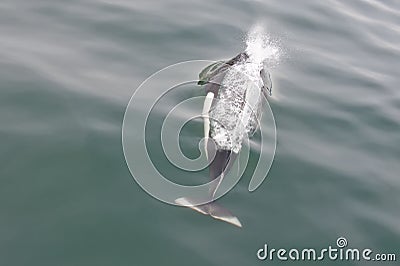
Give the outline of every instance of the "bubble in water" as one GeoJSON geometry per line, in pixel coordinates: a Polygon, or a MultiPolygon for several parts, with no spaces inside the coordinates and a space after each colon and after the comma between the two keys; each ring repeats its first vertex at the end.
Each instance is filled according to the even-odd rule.
{"type": "Polygon", "coordinates": [[[246,40],[246,48],[245,50],[249,56],[252,62],[259,64],[265,64],[269,67],[273,67],[279,64],[283,52],[279,44],[279,41],[272,38],[271,36],[267,34],[263,26],[259,25],[254,25],[250,30],[247,35],[246,40]]]}

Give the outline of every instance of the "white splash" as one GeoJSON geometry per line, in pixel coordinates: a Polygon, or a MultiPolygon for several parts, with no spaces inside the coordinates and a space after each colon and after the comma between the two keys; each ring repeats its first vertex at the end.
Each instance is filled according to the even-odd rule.
{"type": "Polygon", "coordinates": [[[256,25],[252,27],[247,35],[246,42],[246,47],[245,51],[249,56],[251,61],[257,64],[261,65],[263,64],[269,68],[273,67],[279,64],[281,58],[283,54],[283,51],[279,45],[279,41],[272,38],[266,32],[263,26],[259,25],[256,25]]]}
{"type": "Polygon", "coordinates": [[[237,153],[241,150],[243,138],[252,136],[259,126],[259,122],[262,112],[262,89],[264,82],[261,76],[261,70],[268,71],[269,69],[278,65],[283,53],[278,41],[272,39],[269,35],[265,33],[264,28],[260,26],[255,26],[249,32],[246,39],[246,47],[245,51],[250,58],[238,62],[231,66],[225,75],[222,84],[222,88],[218,93],[218,99],[209,113],[210,118],[210,135],[219,149],[226,150],[230,150],[237,153]]]}

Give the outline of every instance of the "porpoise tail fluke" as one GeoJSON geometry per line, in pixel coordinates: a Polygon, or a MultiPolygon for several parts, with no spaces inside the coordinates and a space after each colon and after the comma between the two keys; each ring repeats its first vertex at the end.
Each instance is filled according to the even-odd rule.
{"type": "Polygon", "coordinates": [[[242,228],[242,225],[238,218],[229,211],[217,203],[215,202],[211,202],[204,204],[200,205],[196,205],[195,201],[188,198],[183,197],[175,200],[176,203],[182,206],[188,207],[196,211],[205,215],[208,215],[216,219],[229,223],[238,227],[242,228]]]}

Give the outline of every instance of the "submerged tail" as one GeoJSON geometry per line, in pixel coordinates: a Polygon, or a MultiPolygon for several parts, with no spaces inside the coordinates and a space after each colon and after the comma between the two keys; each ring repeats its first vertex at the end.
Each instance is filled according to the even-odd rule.
{"type": "Polygon", "coordinates": [[[210,202],[205,204],[199,205],[196,206],[196,202],[195,201],[188,198],[182,197],[184,198],[179,198],[175,200],[176,203],[182,206],[188,207],[205,215],[209,215],[214,218],[220,220],[224,221],[239,227],[240,227],[241,229],[242,225],[238,218],[231,213],[231,212],[215,202],[210,202]]]}
{"type": "Polygon", "coordinates": [[[179,198],[175,200],[176,203],[182,206],[188,207],[192,209],[205,215],[209,215],[214,218],[220,220],[224,221],[239,227],[242,227],[242,225],[238,218],[229,211],[214,201],[217,192],[224,178],[226,173],[230,170],[237,156],[235,152],[218,150],[213,160],[210,165],[210,180],[219,179],[216,183],[210,187],[210,202],[208,203],[199,205],[199,201],[189,198],[185,197],[179,198]]]}

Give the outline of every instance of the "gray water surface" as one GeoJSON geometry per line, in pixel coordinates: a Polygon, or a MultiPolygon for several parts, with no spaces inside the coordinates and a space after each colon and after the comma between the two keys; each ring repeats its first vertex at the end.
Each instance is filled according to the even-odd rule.
{"type": "MultiPolygon", "coordinates": [[[[258,261],[256,253],[265,243],[274,248],[324,248],[335,243],[338,236],[346,237],[350,247],[369,248],[376,252],[397,253],[397,262],[386,262],[381,265],[398,265],[400,245],[400,91],[400,3],[396,1],[333,1],[213,1],[173,0],[163,1],[37,0],[33,1],[3,0],[0,4],[0,229],[0,266],[31,265],[276,265],[279,261],[258,261]],[[286,53],[284,60],[271,71],[274,84],[274,96],[269,102],[275,116],[278,138],[276,156],[267,180],[253,194],[247,191],[249,176],[245,176],[235,188],[220,201],[239,217],[245,227],[240,229],[189,210],[161,203],[148,195],[133,181],[124,159],[121,142],[121,127],[125,108],[133,92],[148,76],[166,66],[186,60],[199,59],[217,60],[230,58],[243,50],[245,33],[256,23],[264,24],[269,34],[279,39],[286,53]]],[[[193,128],[183,139],[187,151],[197,153],[197,134],[193,128]]],[[[325,265],[365,265],[366,262],[324,260],[325,265]]],[[[308,265],[312,262],[302,261],[297,265],[308,265]]]]}

